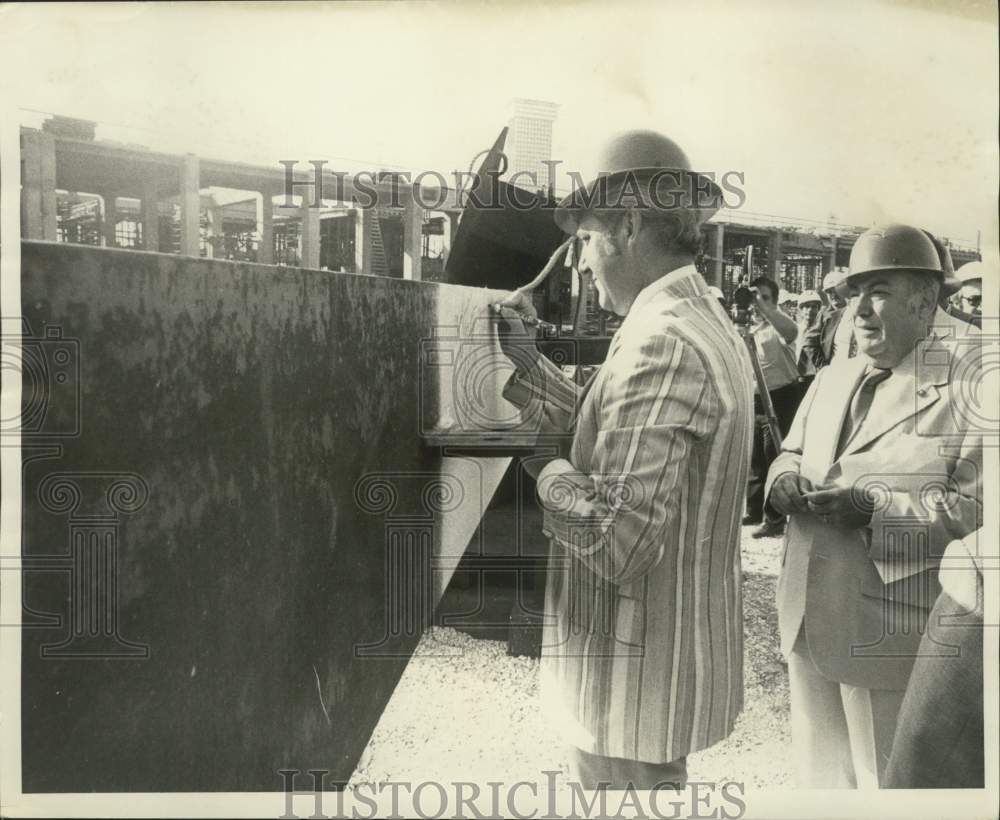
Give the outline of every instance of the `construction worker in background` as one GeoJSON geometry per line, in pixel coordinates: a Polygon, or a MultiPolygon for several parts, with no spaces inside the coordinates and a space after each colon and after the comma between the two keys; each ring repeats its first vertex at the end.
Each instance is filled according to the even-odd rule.
{"type": "MultiPolygon", "coordinates": [[[[773,280],[763,275],[751,282],[751,290],[755,291],[756,301],[753,309],[754,323],[751,328],[758,358],[782,436],[787,433],[802,397],[795,345],[799,330],[793,319],[777,307],[779,288],[773,280]]],[[[750,477],[747,487],[747,510],[743,525],[761,525],[752,532],[752,538],[777,537],[785,532],[785,516],[764,502],[764,485],[774,452],[765,441],[766,430],[764,408],[759,396],[755,394],[755,409],[756,419],[750,477]]]]}
{"type": "Polygon", "coordinates": [[[838,271],[831,271],[825,275],[822,285],[822,297],[826,303],[820,311],[817,320],[806,333],[800,348],[800,354],[808,358],[814,372],[831,363],[838,351],[844,356],[850,356],[853,337],[853,327],[844,287],[845,273],[838,271]]]}
{"type": "Polygon", "coordinates": [[[960,292],[961,308],[965,313],[977,318],[980,324],[976,325],[981,327],[981,313],[983,266],[982,261],[973,261],[965,264],[957,272],[957,278],[962,282],[960,292]]]}
{"type": "Polygon", "coordinates": [[[802,378],[801,391],[804,394],[816,373],[815,365],[805,346],[808,336],[817,326],[822,303],[820,295],[814,290],[807,290],[798,296],[797,303],[797,318],[799,330],[795,351],[797,367],[802,378]]]}
{"type": "Polygon", "coordinates": [[[779,293],[778,304],[781,310],[787,315],[794,319],[797,319],[797,295],[790,292],[782,288],[779,293]]]}
{"type": "Polygon", "coordinates": [[[799,786],[815,788],[881,787],[887,784],[884,776],[903,698],[930,611],[940,590],[937,565],[948,544],[982,526],[982,439],[968,435],[968,402],[982,373],[965,366],[969,343],[936,335],[934,322],[945,273],[931,239],[919,228],[897,224],[865,231],[852,248],[848,278],[859,356],[840,359],[817,374],[767,479],[768,500],[790,517],[778,592],[779,626],[782,650],[789,660],[792,735],[799,786]],[[962,441],[961,447],[941,448],[943,440],[962,441]]]}
{"type": "Polygon", "coordinates": [[[939,334],[959,338],[978,333],[981,327],[981,317],[964,311],[951,300],[959,295],[963,280],[956,274],[950,252],[946,244],[927,230],[923,231],[933,243],[945,275],[941,290],[939,306],[935,319],[935,328],[939,334]]]}

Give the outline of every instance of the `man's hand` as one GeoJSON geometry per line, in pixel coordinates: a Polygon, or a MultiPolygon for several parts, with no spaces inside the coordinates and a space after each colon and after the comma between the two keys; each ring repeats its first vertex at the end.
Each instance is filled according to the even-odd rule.
{"type": "Polygon", "coordinates": [[[589,507],[588,502],[592,502],[596,497],[593,481],[588,476],[577,471],[567,459],[557,458],[548,462],[538,475],[536,488],[539,500],[545,510],[558,514],[568,519],[584,517],[589,507]]]}
{"type": "Polygon", "coordinates": [[[821,519],[825,523],[848,529],[858,529],[870,525],[874,506],[867,504],[862,494],[856,492],[850,487],[831,486],[818,488],[806,493],[804,497],[809,511],[821,519]]]}
{"type": "Polygon", "coordinates": [[[809,481],[796,473],[790,471],[779,475],[772,485],[769,498],[772,506],[780,512],[787,515],[809,512],[805,494],[813,489],[809,481]]]}
{"type": "Polygon", "coordinates": [[[507,356],[519,371],[525,372],[531,369],[540,354],[535,342],[536,334],[534,327],[525,326],[524,319],[537,320],[537,314],[529,292],[517,290],[498,303],[499,311],[491,309],[497,325],[498,336],[502,352],[507,356]]]}

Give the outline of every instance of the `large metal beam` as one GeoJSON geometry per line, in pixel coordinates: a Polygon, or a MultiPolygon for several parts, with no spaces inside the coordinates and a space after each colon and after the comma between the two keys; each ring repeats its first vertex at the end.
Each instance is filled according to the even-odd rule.
{"type": "Polygon", "coordinates": [[[21,635],[21,766],[24,792],[282,791],[281,768],[328,768],[327,782],[348,781],[445,585],[510,461],[506,458],[442,457],[431,434],[476,430],[477,420],[517,418],[498,392],[510,368],[485,368],[469,395],[456,394],[464,361],[479,363],[495,349],[487,307],[499,291],[62,244],[23,242],[22,247],[22,313],[53,364],[44,416],[23,438],[23,573],[0,581],[23,584],[24,613],[46,613],[21,635]]]}

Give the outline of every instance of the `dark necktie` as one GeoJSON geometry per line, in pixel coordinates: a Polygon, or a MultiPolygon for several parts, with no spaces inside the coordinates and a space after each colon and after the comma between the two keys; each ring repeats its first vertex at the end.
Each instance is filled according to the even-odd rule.
{"type": "Polygon", "coordinates": [[[874,369],[864,377],[854,395],[851,402],[848,414],[843,424],[837,450],[837,458],[839,458],[861,426],[871,407],[877,387],[891,376],[892,371],[887,369],[874,369]]]}

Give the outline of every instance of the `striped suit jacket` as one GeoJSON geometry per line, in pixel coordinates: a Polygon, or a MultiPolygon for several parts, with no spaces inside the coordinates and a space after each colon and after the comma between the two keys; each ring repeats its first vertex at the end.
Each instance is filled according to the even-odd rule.
{"type": "Polygon", "coordinates": [[[742,706],[742,607],[739,535],[752,440],[752,373],[745,345],[693,265],[670,272],[640,292],[609,348],[605,363],[582,391],[543,357],[528,372],[512,376],[503,395],[522,409],[522,417],[542,434],[572,433],[568,459],[550,460],[539,476],[539,491],[550,548],[542,661],[542,695],[575,746],[594,754],[652,762],[669,762],[727,737],[742,706]]]}

